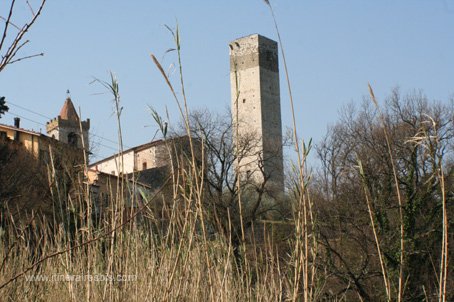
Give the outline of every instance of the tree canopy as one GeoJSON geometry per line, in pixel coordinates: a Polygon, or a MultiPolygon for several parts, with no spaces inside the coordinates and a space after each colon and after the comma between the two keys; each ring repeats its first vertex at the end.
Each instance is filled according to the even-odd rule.
{"type": "Polygon", "coordinates": [[[10,108],[6,105],[6,101],[4,96],[0,97],[0,119],[2,115],[6,113],[9,109],[10,108]]]}
{"type": "Polygon", "coordinates": [[[345,108],[338,123],[330,128],[325,138],[318,147],[318,153],[322,166],[315,185],[317,194],[315,201],[319,220],[320,243],[324,251],[323,267],[331,273],[331,281],[335,280],[340,292],[352,287],[365,301],[378,298],[374,285],[383,280],[370,217],[372,216],[384,261],[384,266],[393,296],[397,294],[399,273],[401,268],[405,282],[404,296],[413,301],[422,301],[427,295],[436,297],[438,286],[438,275],[443,237],[443,205],[445,201],[452,218],[454,189],[452,185],[454,166],[452,161],[454,137],[454,108],[453,103],[430,102],[420,91],[403,96],[397,88],[391,93],[382,111],[367,99],[359,109],[349,106],[345,108]],[[403,236],[403,245],[401,245],[401,223],[403,236]]]}

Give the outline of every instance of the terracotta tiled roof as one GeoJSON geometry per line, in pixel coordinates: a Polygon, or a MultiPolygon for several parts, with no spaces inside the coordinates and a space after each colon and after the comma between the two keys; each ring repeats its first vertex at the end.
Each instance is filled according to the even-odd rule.
{"type": "Polygon", "coordinates": [[[65,102],[60,112],[60,117],[65,120],[79,121],[79,117],[72,102],[70,98],[68,97],[65,102]]]}

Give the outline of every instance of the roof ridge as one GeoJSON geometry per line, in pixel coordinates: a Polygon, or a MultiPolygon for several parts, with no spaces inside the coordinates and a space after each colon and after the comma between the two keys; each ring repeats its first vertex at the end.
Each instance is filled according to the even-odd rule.
{"type": "Polygon", "coordinates": [[[66,99],[64,104],[59,114],[62,119],[67,120],[75,121],[79,122],[79,117],[74,106],[70,97],[68,96],[66,99]]]}
{"type": "Polygon", "coordinates": [[[39,136],[46,136],[46,135],[40,132],[34,131],[36,130],[31,130],[19,127],[19,128],[16,127],[12,125],[8,125],[6,124],[0,123],[0,127],[2,127],[7,128],[11,130],[20,131],[22,132],[31,134],[39,136]]]}

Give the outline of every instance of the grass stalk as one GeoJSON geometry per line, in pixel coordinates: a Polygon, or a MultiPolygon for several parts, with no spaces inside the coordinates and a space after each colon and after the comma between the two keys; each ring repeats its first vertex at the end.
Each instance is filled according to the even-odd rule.
{"type": "MultiPolygon", "coordinates": [[[[298,211],[303,211],[302,215],[298,214],[297,219],[296,237],[295,252],[297,256],[295,258],[294,287],[292,300],[295,301],[298,299],[300,271],[302,265],[303,277],[303,293],[304,301],[310,301],[310,293],[311,291],[309,281],[309,239],[308,216],[314,215],[308,207],[309,200],[307,200],[306,190],[305,169],[305,164],[307,155],[305,152],[301,152],[297,130],[294,103],[290,79],[286,59],[285,52],[274,10],[269,0],[264,0],[271,13],[274,25],[278,39],[283,61],[286,82],[288,91],[292,117],[292,128],[295,151],[297,153],[298,161],[298,165],[300,192],[298,203],[298,211]],[[302,236],[304,242],[300,243],[299,241],[302,236]],[[304,252],[300,255],[302,248],[304,252]]],[[[315,272],[315,267],[311,270],[315,272]]],[[[315,236],[314,232],[311,236],[315,236]]],[[[315,266],[315,261],[313,265],[315,266]]]]}
{"type": "Polygon", "coordinates": [[[368,190],[365,182],[365,178],[366,178],[362,164],[360,160],[358,160],[358,164],[361,177],[363,182],[363,186],[365,194],[365,196],[369,217],[372,228],[373,233],[376,247],[379,258],[383,279],[384,284],[387,298],[387,301],[392,301],[391,291],[390,284],[388,277],[386,265],[384,261],[383,253],[382,252],[377,230],[375,224],[375,220],[373,214],[370,198],[370,194],[368,190]]]}
{"type": "Polygon", "coordinates": [[[380,107],[376,99],[372,88],[370,84],[368,84],[369,92],[372,101],[379,114],[380,120],[382,124],[384,134],[387,146],[388,155],[391,163],[393,174],[394,183],[398,201],[399,212],[400,234],[400,262],[399,271],[398,288],[397,301],[400,302],[402,301],[403,289],[404,282],[405,252],[405,230],[403,209],[403,205],[397,173],[396,167],[389,136],[385,119],[380,109],[380,107]]]}

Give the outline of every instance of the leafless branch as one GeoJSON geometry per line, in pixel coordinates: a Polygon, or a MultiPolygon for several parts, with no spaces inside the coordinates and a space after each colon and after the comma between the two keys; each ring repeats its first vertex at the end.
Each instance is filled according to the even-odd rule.
{"type": "Polygon", "coordinates": [[[38,53],[40,54],[36,54],[32,55],[19,58],[14,60],[9,63],[10,64],[20,61],[27,59],[28,59],[39,56],[44,56],[44,53],[38,53]]]}
{"type": "Polygon", "coordinates": [[[8,65],[28,58],[32,58],[41,55],[36,55],[26,56],[19,59],[14,59],[22,47],[30,41],[21,42],[25,35],[34,24],[41,13],[47,0],[41,0],[41,2],[38,9],[35,13],[29,2],[27,0],[26,2],[32,12],[32,16],[30,20],[24,23],[23,27],[16,25],[11,22],[12,17],[16,0],[11,0],[11,4],[9,8],[8,16],[7,18],[1,17],[2,20],[5,20],[5,25],[0,43],[0,52],[1,56],[0,67],[0,73],[8,65]],[[10,24],[18,30],[17,34],[11,40],[11,42],[7,42],[7,38],[9,34],[10,24]],[[3,50],[7,47],[6,51],[3,50]]]}
{"type": "MultiPolygon", "coordinates": [[[[18,30],[21,30],[21,28],[20,28],[12,22],[9,22],[10,24],[18,30]]],[[[2,21],[8,22],[7,19],[6,19],[2,16],[0,16],[0,20],[4,20],[2,21]]]]}
{"type": "Polygon", "coordinates": [[[2,48],[7,35],[8,29],[13,12],[14,7],[15,3],[15,0],[12,0],[9,11],[7,21],[6,19],[5,27],[3,32],[2,39],[0,43],[0,52],[2,48]]]}
{"type": "Polygon", "coordinates": [[[28,6],[34,18],[35,14],[36,15],[33,9],[28,0],[26,2],[26,3],[28,6]]]}

